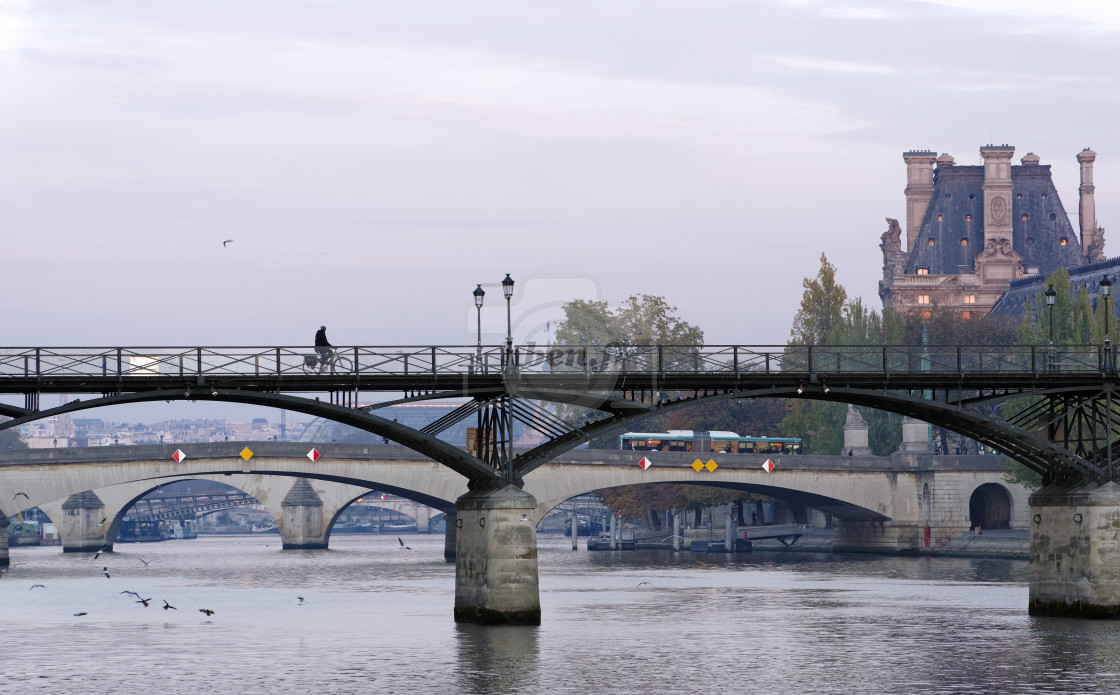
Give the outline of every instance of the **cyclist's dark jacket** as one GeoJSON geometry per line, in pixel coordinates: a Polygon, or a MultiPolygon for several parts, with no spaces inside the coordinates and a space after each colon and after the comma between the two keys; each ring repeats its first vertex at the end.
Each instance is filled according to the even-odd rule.
{"type": "Polygon", "coordinates": [[[315,337],[315,347],[331,347],[331,344],[328,342],[326,334],[324,329],[321,329],[316,332],[315,337]]]}

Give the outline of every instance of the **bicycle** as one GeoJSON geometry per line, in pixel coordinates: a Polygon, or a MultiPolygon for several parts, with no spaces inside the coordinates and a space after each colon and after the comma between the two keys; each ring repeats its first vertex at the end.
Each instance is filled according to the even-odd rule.
{"type": "Polygon", "coordinates": [[[335,350],[330,350],[324,354],[305,355],[302,365],[303,373],[309,375],[320,375],[327,371],[332,374],[337,373],[350,373],[354,367],[351,360],[335,350]]]}

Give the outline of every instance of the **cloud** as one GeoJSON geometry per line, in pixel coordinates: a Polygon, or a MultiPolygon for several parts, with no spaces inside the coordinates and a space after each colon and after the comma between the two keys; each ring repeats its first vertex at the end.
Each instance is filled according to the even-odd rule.
{"type": "Polygon", "coordinates": [[[782,67],[798,71],[861,74],[890,75],[896,74],[897,70],[888,66],[853,62],[831,59],[814,58],[802,56],[776,55],[765,56],[770,61],[782,67]]]}

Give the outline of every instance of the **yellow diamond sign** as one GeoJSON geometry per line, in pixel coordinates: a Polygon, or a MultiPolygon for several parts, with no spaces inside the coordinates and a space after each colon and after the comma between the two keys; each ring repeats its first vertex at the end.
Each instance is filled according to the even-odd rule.
{"type": "Polygon", "coordinates": [[[696,472],[700,472],[704,465],[698,458],[691,465],[696,472]]]}
{"type": "Polygon", "coordinates": [[[247,447],[240,452],[240,456],[246,461],[247,461],[253,456],[253,452],[247,447]]]}
{"type": "Polygon", "coordinates": [[[718,466],[714,460],[709,460],[705,466],[709,472],[713,472],[718,466]]]}

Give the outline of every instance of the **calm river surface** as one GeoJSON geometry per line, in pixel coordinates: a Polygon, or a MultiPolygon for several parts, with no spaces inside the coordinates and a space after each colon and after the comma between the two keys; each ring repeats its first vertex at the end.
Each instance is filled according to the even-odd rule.
{"type": "Polygon", "coordinates": [[[152,544],[123,544],[97,561],[52,547],[11,549],[13,568],[0,582],[0,693],[308,693],[749,693],[1120,693],[1120,623],[1028,618],[1026,561],[775,553],[724,557],[653,551],[571,552],[569,539],[539,535],[543,624],[539,628],[458,626],[452,621],[454,567],[442,561],[443,536],[405,536],[412,550],[399,550],[395,536],[334,536],[331,550],[280,552],[278,536],[209,537],[152,544]],[[153,599],[148,609],[120,592],[127,589],[153,599]],[[163,610],[164,599],[178,610],[163,610]]]}

